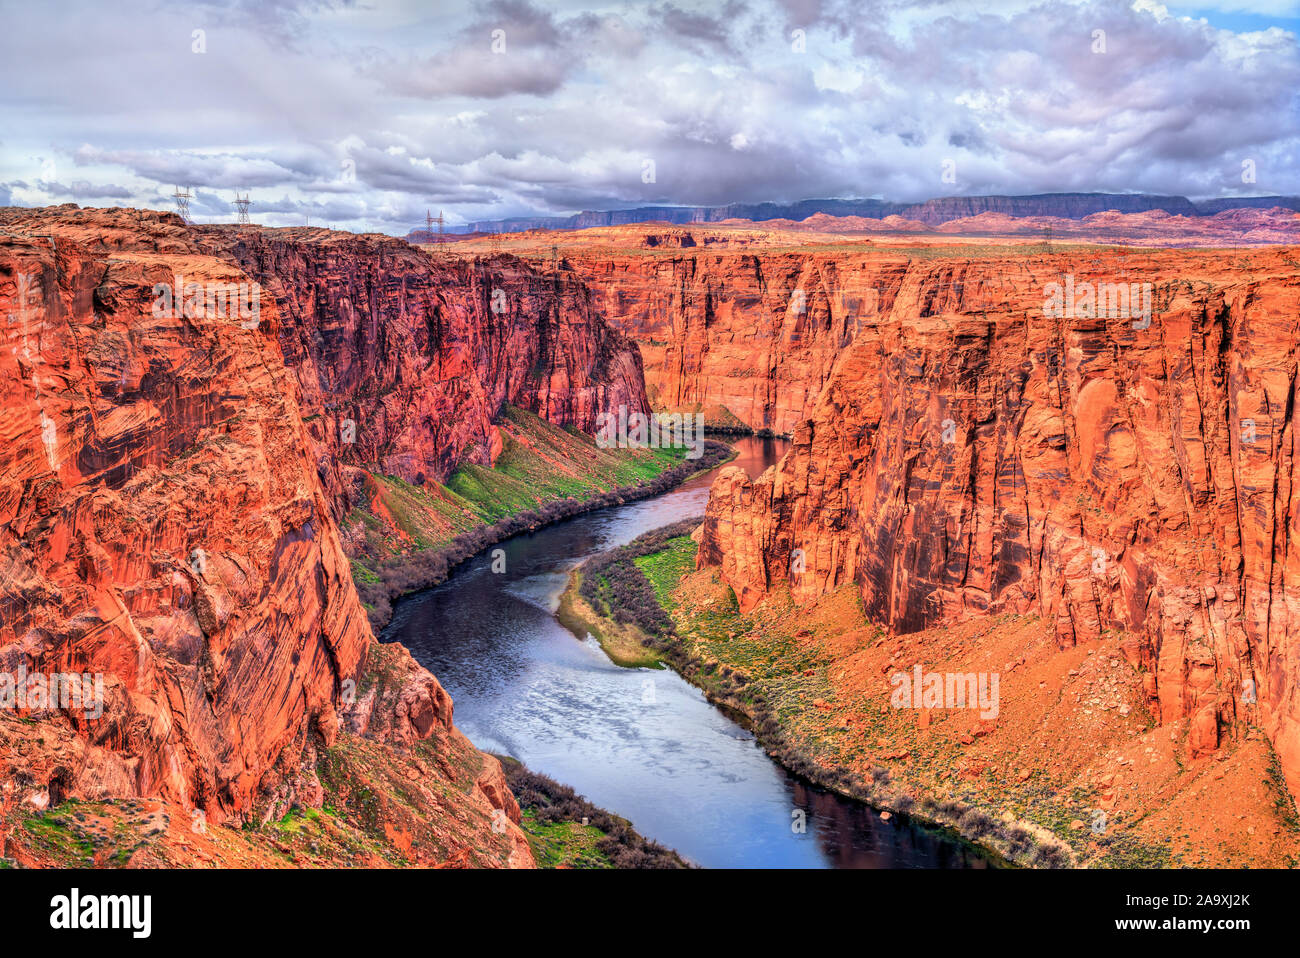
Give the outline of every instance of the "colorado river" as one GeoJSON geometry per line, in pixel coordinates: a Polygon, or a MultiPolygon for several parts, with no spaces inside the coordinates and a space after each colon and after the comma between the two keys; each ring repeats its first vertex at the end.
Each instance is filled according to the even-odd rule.
{"type": "MultiPolygon", "coordinates": [[[[570,569],[585,558],[668,523],[703,513],[711,473],[656,498],[594,512],[504,542],[506,572],[494,574],[490,552],[465,563],[441,586],[401,602],[383,638],[402,641],[454,697],[456,723],[480,749],[507,754],[573,788],[599,806],[630,820],[638,831],[705,867],[985,867],[982,857],[938,835],[895,820],[885,821],[866,807],[815,788],[788,774],[758,747],[753,736],[707,702],[702,693],[669,670],[625,669],[613,665],[593,640],[578,641],[553,616],[570,569]],[[793,828],[803,818],[806,831],[793,828]]],[[[755,476],[784,453],[784,441],[744,438],[734,442],[740,456],[734,462],[755,476]]]]}

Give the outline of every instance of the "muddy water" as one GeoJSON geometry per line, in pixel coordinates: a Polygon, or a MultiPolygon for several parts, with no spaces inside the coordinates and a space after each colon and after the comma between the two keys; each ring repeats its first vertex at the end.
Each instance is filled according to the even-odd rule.
{"type": "MultiPolygon", "coordinates": [[[[455,700],[455,722],[479,748],[509,755],[573,788],[596,804],[630,820],[638,831],[705,867],[985,867],[985,861],[962,846],[913,825],[884,820],[867,808],[801,782],[772,761],[746,731],[708,703],[702,693],[669,670],[625,669],[613,665],[593,640],[578,641],[553,616],[570,569],[587,557],[670,522],[702,514],[711,477],[705,475],[657,498],[591,513],[505,542],[506,573],[493,573],[489,554],[467,562],[444,585],[402,602],[383,638],[402,641],[441,681],[455,700]],[[807,825],[802,834],[791,827],[802,817],[807,825]]],[[[735,442],[740,454],[735,462],[754,476],[780,457],[787,443],[746,437],[735,442]]]]}

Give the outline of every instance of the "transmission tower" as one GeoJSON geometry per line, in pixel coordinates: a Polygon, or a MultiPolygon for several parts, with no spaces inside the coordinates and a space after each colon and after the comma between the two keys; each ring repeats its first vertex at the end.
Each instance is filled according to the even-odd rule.
{"type": "Polygon", "coordinates": [[[183,191],[177,186],[173,195],[176,205],[178,214],[183,221],[188,224],[191,223],[189,208],[189,202],[192,196],[188,187],[183,191]]]}
{"type": "Polygon", "coordinates": [[[493,254],[500,252],[501,246],[501,238],[499,230],[493,230],[490,236],[490,246],[493,254]]]}
{"type": "Polygon", "coordinates": [[[437,237],[437,241],[440,245],[444,240],[444,217],[442,209],[437,219],[431,216],[431,211],[426,211],[427,236],[429,242],[433,242],[433,225],[436,223],[438,227],[437,237]]]}
{"type": "Polygon", "coordinates": [[[237,223],[241,226],[246,226],[251,225],[249,213],[249,207],[252,202],[247,192],[241,197],[237,190],[233,205],[235,205],[238,211],[237,223]]]}

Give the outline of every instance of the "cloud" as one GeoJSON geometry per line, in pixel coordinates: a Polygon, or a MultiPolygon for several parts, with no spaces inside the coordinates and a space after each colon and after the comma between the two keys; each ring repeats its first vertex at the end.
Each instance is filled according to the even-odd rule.
{"type": "Polygon", "coordinates": [[[371,71],[389,93],[432,99],[453,96],[493,99],[518,94],[542,96],[556,91],[582,62],[584,56],[569,31],[548,12],[524,0],[494,0],[480,10],[475,20],[460,30],[453,43],[430,56],[386,59],[371,71]]]}
{"type": "Polygon", "coordinates": [[[255,220],[271,224],[319,220],[402,233],[421,222],[425,207],[445,208],[450,222],[639,205],[779,201],[831,196],[883,196],[904,201],[960,193],[1066,190],[1144,191],[1202,196],[1300,192],[1300,66],[1294,22],[1260,20],[1294,12],[1270,0],[1221,0],[1194,5],[1223,12],[1205,22],[1142,0],[743,0],[707,6],[683,0],[641,0],[603,11],[574,0],[501,0],[430,5],[416,1],[149,4],[129,1],[110,11],[89,0],[71,0],[67,6],[27,5],[11,15],[0,44],[7,77],[0,177],[9,203],[104,202],[168,205],[174,183],[194,186],[196,216],[227,220],[234,189],[253,191],[255,220]],[[1249,28],[1225,29],[1238,6],[1252,13],[1249,28]],[[206,54],[192,53],[191,30],[206,29],[206,54]],[[1241,182],[1245,160],[1254,162],[1256,183],[1241,182]]]}
{"type": "Polygon", "coordinates": [[[63,195],[72,197],[76,201],[111,199],[130,199],[133,194],[129,188],[111,184],[93,184],[84,180],[79,180],[67,185],[56,182],[43,182],[39,184],[43,190],[54,195],[63,195]]]}
{"type": "Polygon", "coordinates": [[[741,12],[744,6],[733,1],[726,4],[716,17],[701,13],[685,10],[671,2],[666,2],[650,9],[650,15],[654,23],[664,31],[673,41],[684,44],[699,54],[706,55],[720,53],[730,55],[735,52],[728,23],[741,12]]]}
{"type": "Polygon", "coordinates": [[[451,96],[493,99],[516,94],[542,96],[558,90],[572,69],[571,65],[556,57],[527,53],[509,55],[493,54],[486,43],[482,49],[458,48],[436,57],[387,63],[372,73],[390,93],[434,99],[451,96]]]}

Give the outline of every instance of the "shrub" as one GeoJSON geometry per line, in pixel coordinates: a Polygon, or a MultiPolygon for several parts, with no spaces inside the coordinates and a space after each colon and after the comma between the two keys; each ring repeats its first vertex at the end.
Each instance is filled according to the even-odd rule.
{"type": "Polygon", "coordinates": [[[569,787],[539,773],[532,772],[520,763],[504,757],[502,762],[508,784],[522,809],[531,810],[539,823],[580,822],[585,818],[588,824],[604,833],[595,846],[616,868],[672,869],[689,867],[676,852],[639,835],[626,820],[619,818],[592,804],[569,787]]]}
{"type": "Polygon", "coordinates": [[[960,817],[958,824],[963,833],[972,838],[981,838],[987,835],[993,830],[995,822],[988,814],[979,809],[971,808],[960,817]]]}

